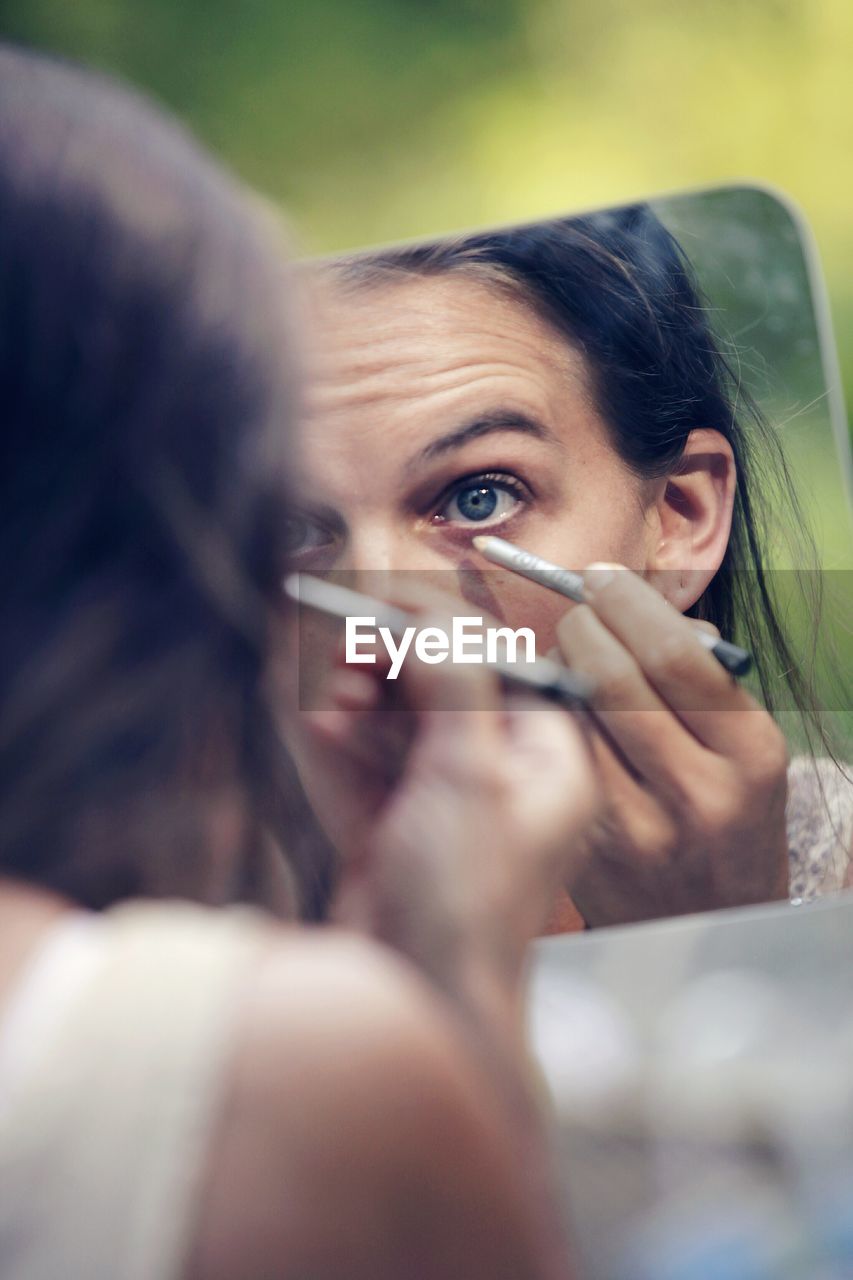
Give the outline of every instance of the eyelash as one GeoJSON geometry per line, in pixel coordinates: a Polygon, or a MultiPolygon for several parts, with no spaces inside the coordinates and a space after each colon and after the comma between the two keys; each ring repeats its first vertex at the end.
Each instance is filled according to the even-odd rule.
{"type": "MultiPolygon", "coordinates": [[[[477,521],[466,522],[462,525],[439,515],[438,510],[446,506],[456,495],[479,486],[486,487],[490,485],[508,492],[521,503],[527,504],[532,497],[529,489],[520,479],[511,473],[503,472],[479,472],[461,477],[445,488],[434,504],[437,513],[432,517],[435,523],[454,528],[466,527],[477,528],[477,521]]],[[[481,522],[485,525],[490,522],[486,519],[481,522]]]]}

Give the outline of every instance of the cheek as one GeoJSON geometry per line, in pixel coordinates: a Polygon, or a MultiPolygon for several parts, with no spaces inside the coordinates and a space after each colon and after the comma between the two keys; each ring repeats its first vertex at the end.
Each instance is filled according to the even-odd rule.
{"type": "MultiPolygon", "coordinates": [[[[525,549],[563,567],[579,572],[593,562],[602,561],[622,564],[638,572],[645,571],[648,552],[653,536],[653,525],[642,505],[635,485],[629,485],[623,481],[595,492],[584,492],[558,515],[541,517],[530,523],[517,540],[525,549]]],[[[492,611],[504,622],[514,628],[530,625],[536,633],[539,652],[544,653],[556,644],[556,628],[560,619],[572,606],[571,602],[553,592],[514,576],[499,574],[492,579],[494,600],[492,611]]]]}
{"type": "Polygon", "coordinates": [[[559,621],[568,609],[572,608],[572,603],[561,596],[529,583],[530,590],[523,593],[514,592],[500,600],[505,623],[515,629],[524,626],[532,628],[536,636],[538,653],[545,654],[557,644],[556,631],[559,621]]]}
{"type": "Polygon", "coordinates": [[[458,593],[471,608],[471,614],[487,614],[501,625],[517,629],[521,627],[531,627],[537,638],[537,651],[542,654],[555,644],[557,623],[571,603],[564,598],[516,575],[500,570],[491,570],[484,573],[479,572],[464,576],[458,593]]]}
{"type": "Polygon", "coordinates": [[[595,561],[617,562],[639,571],[645,568],[652,528],[649,519],[649,499],[632,477],[627,477],[621,472],[606,473],[595,482],[579,486],[560,512],[541,527],[539,553],[565,567],[580,571],[595,561]]]}

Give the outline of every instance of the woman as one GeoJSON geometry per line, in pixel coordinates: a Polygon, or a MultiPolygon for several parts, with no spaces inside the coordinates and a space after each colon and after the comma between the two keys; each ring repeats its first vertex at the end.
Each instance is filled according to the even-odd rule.
{"type": "MultiPolygon", "coordinates": [[[[0,677],[0,1250],[3,1273],[25,1280],[63,1275],[154,1280],[285,1275],[323,1277],[551,1277],[568,1273],[516,1026],[521,955],[564,868],[564,847],[590,810],[591,771],[569,718],[478,711],[492,689],[485,674],[408,669],[405,687],[418,706],[403,767],[363,839],[361,865],[343,880],[340,914],[396,945],[397,952],[343,930],[283,929],[252,913],[209,909],[235,900],[261,859],[280,800],[270,653],[282,627],[281,596],[294,387],[291,283],[267,228],[243,196],[178,129],[128,93],[62,63],[0,48],[0,584],[4,607],[0,677]],[[490,853],[459,880],[460,844],[496,810],[503,828],[490,853]],[[438,834],[430,821],[437,802],[450,825],[438,834]]],[[[346,747],[353,719],[342,701],[333,729],[346,747]]]]}
{"type": "MultiPolygon", "coordinates": [[[[678,244],[645,205],[621,211],[331,261],[320,270],[329,340],[313,386],[301,520],[291,528],[291,543],[302,568],[352,570],[380,593],[377,571],[416,570],[444,579],[473,603],[515,626],[533,626],[543,651],[555,645],[566,662],[596,679],[594,743],[607,803],[585,842],[590,854],[568,886],[575,907],[563,901],[554,927],[580,927],[828,891],[845,883],[853,833],[852,790],[830,762],[788,765],[785,740],[768,712],[726,676],[696,640],[684,614],[740,638],[756,654],[767,709],[791,695],[807,722],[816,708],[807,679],[785,638],[763,557],[764,502],[792,492],[775,439],[741,391],[720,350],[678,244]],[[481,533],[494,533],[576,571],[600,560],[635,572],[588,574],[588,606],[572,608],[542,588],[491,570],[472,543],[481,533]]],[[[293,747],[306,787],[328,828],[332,788],[323,754],[297,733],[293,747]]],[[[339,798],[331,835],[344,850],[353,830],[339,798]]]]}

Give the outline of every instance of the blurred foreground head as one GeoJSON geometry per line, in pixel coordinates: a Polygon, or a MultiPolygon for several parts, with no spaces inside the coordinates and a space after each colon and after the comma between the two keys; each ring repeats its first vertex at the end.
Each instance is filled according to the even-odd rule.
{"type": "Polygon", "coordinates": [[[280,580],[279,535],[286,496],[284,462],[294,380],[283,356],[294,348],[285,311],[289,287],[270,232],[246,198],[174,124],[125,89],[60,62],[0,47],[0,739],[0,874],[26,878],[98,908],[129,894],[180,894],[214,902],[227,898],[257,835],[272,750],[263,691],[269,618],[280,580]]]}

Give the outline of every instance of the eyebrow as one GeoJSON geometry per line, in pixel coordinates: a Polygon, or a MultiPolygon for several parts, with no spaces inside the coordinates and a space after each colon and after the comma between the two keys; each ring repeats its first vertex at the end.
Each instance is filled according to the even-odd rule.
{"type": "Polygon", "coordinates": [[[509,431],[521,433],[549,442],[558,443],[557,437],[550,429],[537,419],[520,411],[510,410],[496,410],[476,417],[471,421],[435,439],[410,459],[406,469],[413,469],[421,464],[465,445],[470,441],[492,433],[509,431]]]}

